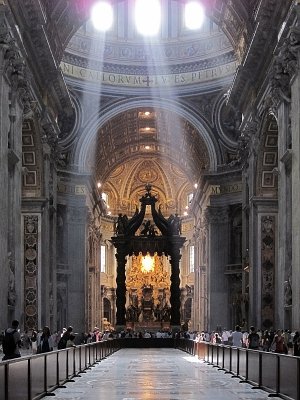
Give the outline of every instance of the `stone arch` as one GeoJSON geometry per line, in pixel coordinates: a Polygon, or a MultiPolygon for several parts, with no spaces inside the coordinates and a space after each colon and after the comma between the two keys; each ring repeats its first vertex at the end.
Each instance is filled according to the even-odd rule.
{"type": "Polygon", "coordinates": [[[184,304],[183,311],[183,316],[182,320],[187,323],[189,321],[192,319],[192,304],[193,302],[192,297],[188,297],[185,302],[184,304]]]}
{"type": "Polygon", "coordinates": [[[106,317],[107,322],[112,322],[112,309],[111,302],[108,298],[104,297],[103,300],[103,316],[104,320],[106,317]]]}
{"type": "Polygon", "coordinates": [[[222,163],[222,156],[217,142],[214,137],[213,133],[207,123],[197,116],[195,112],[191,110],[186,106],[174,101],[167,99],[156,99],[144,98],[138,99],[136,98],[131,100],[126,99],[110,105],[94,115],[81,134],[76,147],[73,152],[72,157],[73,164],[78,167],[79,172],[89,172],[88,160],[90,155],[89,150],[94,142],[98,128],[114,117],[123,112],[136,107],[151,107],[171,111],[186,120],[192,125],[193,125],[205,143],[209,155],[210,167],[210,171],[216,171],[218,164],[222,163]]]}

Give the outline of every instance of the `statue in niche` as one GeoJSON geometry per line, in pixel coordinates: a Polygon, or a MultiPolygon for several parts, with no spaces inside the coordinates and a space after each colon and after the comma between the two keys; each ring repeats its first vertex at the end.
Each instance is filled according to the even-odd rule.
{"type": "Polygon", "coordinates": [[[292,277],[291,266],[289,269],[288,278],[284,283],[284,304],[285,306],[289,306],[292,305],[292,277]]]}
{"type": "Polygon", "coordinates": [[[171,307],[166,303],[162,310],[162,311],[161,315],[162,313],[161,320],[165,322],[166,322],[170,321],[171,309],[171,307]]]}
{"type": "Polygon", "coordinates": [[[9,273],[8,290],[8,305],[13,306],[15,306],[16,299],[15,280],[15,267],[11,252],[9,252],[8,255],[8,261],[7,261],[9,273]]]}
{"type": "Polygon", "coordinates": [[[161,309],[161,305],[159,304],[157,304],[154,310],[154,320],[157,321],[161,321],[161,314],[162,310],[161,309]]]}
{"type": "Polygon", "coordinates": [[[127,306],[126,315],[126,317],[127,321],[132,322],[137,322],[138,320],[139,313],[138,312],[138,308],[131,304],[128,308],[127,306]]]}

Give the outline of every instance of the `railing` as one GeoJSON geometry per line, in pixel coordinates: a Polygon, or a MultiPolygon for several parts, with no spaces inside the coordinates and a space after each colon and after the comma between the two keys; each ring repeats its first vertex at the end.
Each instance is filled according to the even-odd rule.
{"type": "Polygon", "coordinates": [[[243,348],[237,348],[229,346],[211,344],[204,342],[196,343],[190,340],[189,341],[180,339],[178,348],[196,356],[209,364],[217,367],[227,373],[231,373],[233,378],[239,378],[241,383],[249,383],[253,385],[253,389],[261,389],[270,393],[269,397],[279,396],[286,399],[300,400],[300,357],[296,357],[288,355],[262,351],[250,350],[243,348]]]}
{"type": "Polygon", "coordinates": [[[28,400],[39,399],[47,395],[54,395],[52,391],[62,386],[67,382],[71,381],[77,376],[89,369],[106,357],[119,350],[119,342],[114,340],[107,341],[99,342],[73,347],[67,349],[46,353],[5,361],[0,363],[0,400],[28,400]]]}
{"type": "Polygon", "coordinates": [[[0,362],[0,400],[36,400],[48,395],[54,395],[52,392],[74,378],[85,372],[106,357],[123,347],[172,347],[177,348],[197,357],[209,364],[217,367],[227,373],[231,374],[233,378],[239,378],[241,383],[251,383],[253,387],[269,391],[270,397],[277,396],[287,399],[300,400],[300,358],[287,355],[212,344],[204,342],[197,343],[187,339],[166,339],[162,338],[156,340],[146,339],[142,340],[136,339],[122,339],[103,341],[52,352],[25,357],[8,361],[0,362]]]}

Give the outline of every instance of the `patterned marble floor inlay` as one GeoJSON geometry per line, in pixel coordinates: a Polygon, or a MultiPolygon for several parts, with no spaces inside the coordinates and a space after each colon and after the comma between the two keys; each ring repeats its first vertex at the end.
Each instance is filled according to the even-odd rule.
{"type": "Polygon", "coordinates": [[[268,393],[261,390],[253,390],[251,385],[245,384],[241,385],[238,379],[232,379],[231,376],[198,360],[194,357],[180,351],[172,349],[122,349],[95,366],[73,382],[67,383],[66,387],[55,390],[56,400],[99,400],[103,399],[116,400],[219,400],[268,400],[268,393]]]}

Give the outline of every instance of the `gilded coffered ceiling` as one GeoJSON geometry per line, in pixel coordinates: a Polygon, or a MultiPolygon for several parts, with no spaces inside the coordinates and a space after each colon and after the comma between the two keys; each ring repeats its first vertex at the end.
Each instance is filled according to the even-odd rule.
{"type": "Polygon", "coordinates": [[[180,169],[184,171],[186,178],[192,182],[198,180],[201,172],[209,169],[209,159],[207,150],[204,142],[200,135],[192,125],[171,111],[149,108],[139,108],[124,112],[112,119],[99,129],[97,137],[95,166],[98,176],[98,180],[106,180],[113,168],[131,159],[144,158],[156,159],[158,161],[162,160],[177,164],[180,169]]]}
{"type": "Polygon", "coordinates": [[[206,146],[200,135],[192,125],[173,112],[150,108],[137,108],[123,113],[112,119],[99,129],[96,141],[95,152],[95,174],[97,181],[103,183],[103,191],[109,194],[110,200],[109,204],[113,214],[116,210],[125,209],[135,210],[136,205],[139,205],[139,199],[144,192],[144,187],[148,182],[152,185],[153,191],[157,196],[162,207],[167,212],[183,212],[188,203],[187,197],[193,190],[193,185],[198,181],[201,174],[209,169],[209,158],[206,146]]]}

